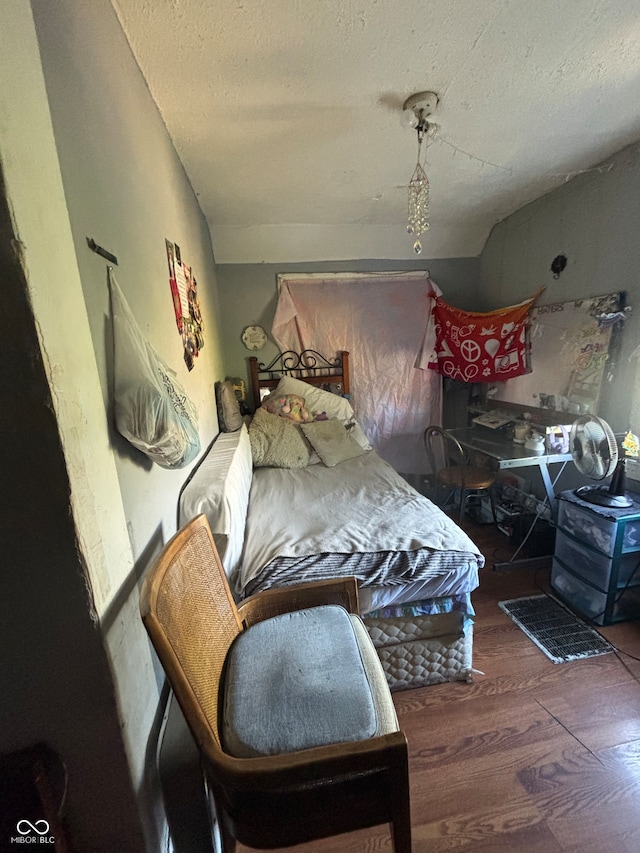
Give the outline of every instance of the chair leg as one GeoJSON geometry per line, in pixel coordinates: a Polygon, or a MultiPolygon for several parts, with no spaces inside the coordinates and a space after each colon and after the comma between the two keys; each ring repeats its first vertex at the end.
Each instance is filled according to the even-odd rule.
{"type": "Polygon", "coordinates": [[[224,819],[218,821],[218,829],[219,829],[222,853],[235,853],[236,849],[236,841],[229,833],[224,819]]]}
{"type": "Polygon", "coordinates": [[[496,503],[495,498],[494,483],[488,488],[493,520],[495,525],[497,526],[498,522],[496,510],[496,503]]]}
{"type": "Polygon", "coordinates": [[[393,847],[394,853],[412,853],[411,827],[403,820],[395,820],[392,825],[393,847]]]}
{"type": "Polygon", "coordinates": [[[412,853],[411,811],[408,760],[408,749],[405,743],[403,749],[396,754],[391,768],[390,783],[389,787],[390,811],[391,818],[390,825],[394,853],[412,853]]]}
{"type": "Polygon", "coordinates": [[[229,832],[226,823],[226,819],[221,810],[217,805],[211,789],[207,782],[206,790],[209,806],[209,814],[211,827],[212,841],[214,848],[214,853],[235,853],[236,849],[236,842],[229,832]]]}
{"type": "Polygon", "coordinates": [[[465,486],[461,486],[460,493],[460,503],[459,520],[460,524],[462,524],[464,517],[465,501],[466,491],[464,487],[465,486]]]}

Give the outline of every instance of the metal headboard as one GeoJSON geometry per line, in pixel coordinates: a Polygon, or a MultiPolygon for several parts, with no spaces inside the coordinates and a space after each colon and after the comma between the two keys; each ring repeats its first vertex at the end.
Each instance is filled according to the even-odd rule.
{"type": "Polygon", "coordinates": [[[310,384],[335,391],[335,386],[341,386],[341,394],[348,397],[350,393],[349,368],[349,352],[341,351],[335,359],[329,359],[312,349],[306,349],[299,353],[288,351],[280,353],[267,365],[258,361],[256,356],[249,357],[253,407],[259,408],[262,389],[274,390],[282,376],[287,375],[300,379],[310,384]]]}

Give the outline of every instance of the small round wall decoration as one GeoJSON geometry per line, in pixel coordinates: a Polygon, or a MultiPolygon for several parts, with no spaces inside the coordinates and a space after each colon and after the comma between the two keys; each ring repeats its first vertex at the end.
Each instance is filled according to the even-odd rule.
{"type": "Polygon", "coordinates": [[[267,336],[265,331],[260,325],[250,325],[245,328],[242,334],[242,340],[246,348],[250,350],[258,350],[262,348],[267,341],[267,336]]]}

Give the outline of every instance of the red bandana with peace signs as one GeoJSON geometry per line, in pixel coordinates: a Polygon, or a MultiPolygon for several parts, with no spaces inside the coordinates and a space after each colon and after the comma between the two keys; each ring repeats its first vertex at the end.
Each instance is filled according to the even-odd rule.
{"type": "Polygon", "coordinates": [[[466,312],[449,305],[438,296],[433,295],[433,318],[435,322],[436,343],[428,367],[450,378],[472,383],[501,381],[530,372],[530,348],[528,332],[528,313],[538,294],[521,304],[486,313],[466,312]]]}

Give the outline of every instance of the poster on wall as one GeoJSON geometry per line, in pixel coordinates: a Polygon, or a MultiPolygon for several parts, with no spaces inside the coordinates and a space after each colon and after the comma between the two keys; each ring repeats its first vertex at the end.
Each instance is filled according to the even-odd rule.
{"type": "Polygon", "coordinates": [[[169,281],[177,327],[183,341],[185,363],[189,371],[193,369],[195,359],[204,345],[203,325],[197,293],[197,283],[191,267],[182,260],[181,251],[179,245],[165,239],[169,274],[169,281]]]}
{"type": "Polygon", "coordinates": [[[598,413],[606,376],[614,376],[616,352],[625,318],[623,291],[598,296],[535,307],[531,312],[530,327],[532,372],[495,386],[494,402],[514,403],[525,406],[566,412],[572,415],[589,412],[598,413]]]}

